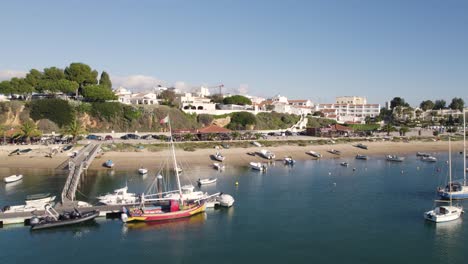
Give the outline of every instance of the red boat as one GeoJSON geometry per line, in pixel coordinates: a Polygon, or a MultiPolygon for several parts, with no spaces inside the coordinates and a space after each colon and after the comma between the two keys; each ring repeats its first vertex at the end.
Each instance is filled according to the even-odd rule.
{"type": "Polygon", "coordinates": [[[125,208],[122,214],[122,220],[125,222],[141,221],[139,222],[160,221],[169,220],[190,217],[197,214],[205,211],[206,207],[204,203],[198,203],[187,205],[180,205],[178,200],[169,200],[169,207],[165,206],[156,206],[140,208],[133,208],[129,210],[125,208]]]}

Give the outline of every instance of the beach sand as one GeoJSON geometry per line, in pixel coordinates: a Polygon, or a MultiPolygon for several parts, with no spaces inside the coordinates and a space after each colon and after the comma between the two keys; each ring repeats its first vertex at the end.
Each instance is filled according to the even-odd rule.
{"type": "MultiPolygon", "coordinates": [[[[311,150],[319,152],[323,155],[323,159],[330,158],[343,157],[347,158],[352,157],[359,153],[373,157],[383,157],[388,154],[394,154],[403,156],[414,155],[418,152],[446,152],[448,148],[447,142],[428,142],[412,141],[408,143],[400,142],[363,142],[368,146],[368,150],[361,149],[353,146],[357,143],[330,144],[324,145],[294,146],[288,145],[265,148],[276,154],[276,160],[281,159],[286,156],[291,156],[297,160],[310,160],[314,158],[305,153],[311,150]],[[326,152],[331,149],[337,149],[343,153],[339,156],[326,152]]],[[[170,160],[170,153],[169,149],[163,151],[151,152],[144,150],[129,152],[118,152],[114,151],[104,152],[95,159],[89,169],[105,169],[102,165],[106,160],[110,159],[114,161],[116,170],[123,169],[121,170],[137,169],[141,166],[153,170],[160,167],[170,160]]],[[[50,151],[50,147],[42,146],[33,146],[33,151],[27,154],[8,156],[9,153],[19,146],[8,146],[0,148],[0,167],[7,168],[61,169],[63,164],[68,160],[67,153],[60,153],[52,158],[45,157],[50,151]]],[[[224,162],[227,165],[244,166],[248,166],[249,162],[254,161],[259,162],[267,160],[257,156],[250,156],[246,152],[259,152],[262,148],[252,146],[248,148],[239,148],[221,149],[220,151],[226,158],[224,162]]],[[[217,151],[214,149],[197,149],[192,152],[179,149],[176,150],[178,162],[183,166],[187,164],[195,166],[211,166],[215,161],[209,157],[217,151]]],[[[459,141],[452,143],[452,148],[455,154],[463,150],[463,143],[459,141]]],[[[26,148],[31,146],[23,146],[20,148],[26,148]]]]}

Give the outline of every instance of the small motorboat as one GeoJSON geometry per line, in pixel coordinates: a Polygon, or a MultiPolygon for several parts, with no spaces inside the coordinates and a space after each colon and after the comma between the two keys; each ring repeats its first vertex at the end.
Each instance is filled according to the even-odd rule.
{"type": "Polygon", "coordinates": [[[10,183],[22,180],[23,179],[23,175],[19,174],[20,175],[12,175],[4,178],[4,182],[6,183],[10,183]]]}
{"type": "Polygon", "coordinates": [[[258,162],[250,162],[249,164],[252,169],[256,170],[263,171],[263,172],[267,170],[267,166],[265,164],[258,162]]]}
{"type": "Polygon", "coordinates": [[[356,145],[355,146],[355,147],[367,150],[368,148],[368,146],[361,143],[360,143],[356,145]]]}
{"type": "Polygon", "coordinates": [[[257,141],[253,141],[252,144],[257,147],[262,147],[262,145],[258,142],[257,141]]]}
{"type": "Polygon", "coordinates": [[[349,165],[349,163],[347,162],[341,162],[340,165],[346,167],[350,166],[349,165]]]}
{"type": "Polygon", "coordinates": [[[416,155],[418,157],[427,157],[432,156],[428,153],[422,152],[417,152],[416,155]]]}
{"type": "Polygon", "coordinates": [[[268,150],[262,149],[258,154],[264,158],[270,160],[274,159],[276,157],[275,154],[268,150]]]}
{"type": "Polygon", "coordinates": [[[219,205],[220,205],[220,202],[215,199],[217,198],[209,198],[211,199],[207,199],[205,202],[206,208],[214,208],[219,205]]]}
{"type": "Polygon", "coordinates": [[[25,149],[21,150],[17,153],[20,154],[26,154],[32,151],[32,149],[30,148],[25,149]]]}
{"type": "Polygon", "coordinates": [[[305,153],[309,155],[310,155],[315,158],[320,158],[323,156],[319,153],[314,151],[309,151],[305,153]]]}
{"type": "Polygon", "coordinates": [[[288,165],[293,165],[297,162],[290,156],[286,157],[283,159],[285,164],[288,165]]]}
{"type": "Polygon", "coordinates": [[[98,200],[100,204],[110,205],[131,204],[138,203],[139,201],[139,196],[134,193],[129,193],[128,190],[128,186],[125,186],[125,187],[114,190],[113,193],[109,193],[101,196],[96,197],[98,200]]]}
{"type": "Polygon", "coordinates": [[[221,171],[225,169],[225,165],[220,163],[213,163],[213,167],[218,170],[221,171]]]}
{"type": "Polygon", "coordinates": [[[7,213],[30,212],[38,210],[43,210],[46,204],[53,204],[56,197],[57,196],[50,196],[50,193],[45,193],[43,194],[38,194],[28,195],[26,198],[25,204],[21,205],[17,205],[5,206],[3,208],[3,213],[7,213]]]}
{"type": "Polygon", "coordinates": [[[341,154],[341,151],[333,149],[329,150],[328,152],[332,154],[339,155],[341,154]]]}
{"type": "Polygon", "coordinates": [[[437,162],[437,158],[433,156],[422,156],[421,159],[421,161],[428,162],[437,162]]]}
{"type": "Polygon", "coordinates": [[[218,178],[206,178],[204,179],[198,179],[197,182],[199,186],[204,185],[206,185],[216,183],[217,179],[218,178]]]}
{"type": "Polygon", "coordinates": [[[387,155],[386,158],[387,161],[398,162],[403,162],[405,159],[405,157],[400,157],[396,155],[387,155]]]}
{"type": "Polygon", "coordinates": [[[142,175],[147,174],[148,173],[148,169],[146,168],[141,167],[138,169],[138,173],[142,175]]]}
{"type": "Polygon", "coordinates": [[[60,214],[56,211],[49,205],[46,205],[46,215],[41,217],[34,216],[30,221],[31,230],[38,230],[65,226],[74,225],[93,220],[99,215],[99,210],[94,210],[85,212],[81,212],[75,208],[74,211],[69,212],[65,212],[60,214]]]}
{"type": "Polygon", "coordinates": [[[220,206],[227,207],[231,207],[235,201],[234,199],[231,195],[227,194],[220,194],[216,199],[220,204],[220,206]]]}
{"type": "Polygon", "coordinates": [[[358,154],[354,157],[357,159],[364,160],[368,160],[368,156],[366,155],[362,155],[358,154]]]}
{"type": "Polygon", "coordinates": [[[217,153],[213,155],[213,158],[218,161],[223,162],[225,159],[225,157],[218,152],[215,152],[217,153]]]}
{"type": "Polygon", "coordinates": [[[26,198],[26,205],[34,205],[41,204],[43,205],[52,203],[55,200],[56,196],[51,196],[51,194],[49,193],[40,193],[38,194],[27,195],[26,198]]]}
{"type": "Polygon", "coordinates": [[[247,152],[247,154],[251,156],[255,156],[257,154],[254,152],[247,152]]]}
{"type": "Polygon", "coordinates": [[[114,164],[112,160],[107,160],[104,164],[105,167],[109,168],[113,168],[115,164],[114,164]]]}
{"type": "Polygon", "coordinates": [[[19,154],[20,149],[15,149],[15,150],[9,153],[8,156],[11,156],[15,154],[19,154]]]}

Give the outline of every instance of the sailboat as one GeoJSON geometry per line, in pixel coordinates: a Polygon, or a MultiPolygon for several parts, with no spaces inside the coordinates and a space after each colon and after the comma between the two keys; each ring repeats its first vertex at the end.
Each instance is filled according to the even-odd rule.
{"type": "MultiPolygon", "coordinates": [[[[441,198],[447,200],[451,198],[456,200],[463,199],[468,199],[468,188],[466,174],[467,171],[466,166],[466,158],[463,158],[463,183],[457,182],[449,182],[445,188],[438,187],[438,193],[441,198]]],[[[463,111],[463,116],[464,120],[463,124],[464,128],[463,135],[463,156],[466,157],[466,123],[465,111],[463,111]]]]}
{"type": "MultiPolygon", "coordinates": [[[[177,188],[178,195],[177,198],[166,197],[154,198],[151,195],[147,197],[143,194],[141,197],[141,207],[128,209],[124,206],[121,218],[123,222],[132,222],[137,221],[144,222],[169,220],[189,217],[204,212],[206,207],[204,200],[200,200],[188,201],[184,199],[180,181],[180,174],[178,169],[174,170],[176,177],[178,190],[177,188]],[[145,206],[145,202],[153,202],[153,206],[145,206]]],[[[176,159],[174,143],[172,133],[171,124],[168,116],[162,120],[161,123],[168,123],[170,134],[170,142],[174,168],[178,168],[177,160],[176,159]]]]}
{"type": "MultiPolygon", "coordinates": [[[[463,208],[460,206],[454,206],[452,203],[452,198],[450,195],[449,202],[449,206],[438,206],[432,210],[428,211],[424,213],[424,218],[427,220],[438,223],[441,222],[446,222],[455,220],[459,218],[463,212],[463,208]]],[[[451,148],[450,135],[449,138],[449,183],[451,182],[452,171],[451,166],[451,148]]],[[[449,184],[449,192],[451,192],[451,185],[449,184]]]]}

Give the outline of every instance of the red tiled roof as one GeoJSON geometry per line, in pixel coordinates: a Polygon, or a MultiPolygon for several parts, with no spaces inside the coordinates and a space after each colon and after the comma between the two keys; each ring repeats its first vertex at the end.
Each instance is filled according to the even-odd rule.
{"type": "Polygon", "coordinates": [[[199,133],[229,133],[232,131],[226,128],[220,127],[215,125],[211,125],[206,127],[205,127],[198,130],[199,133]]]}

